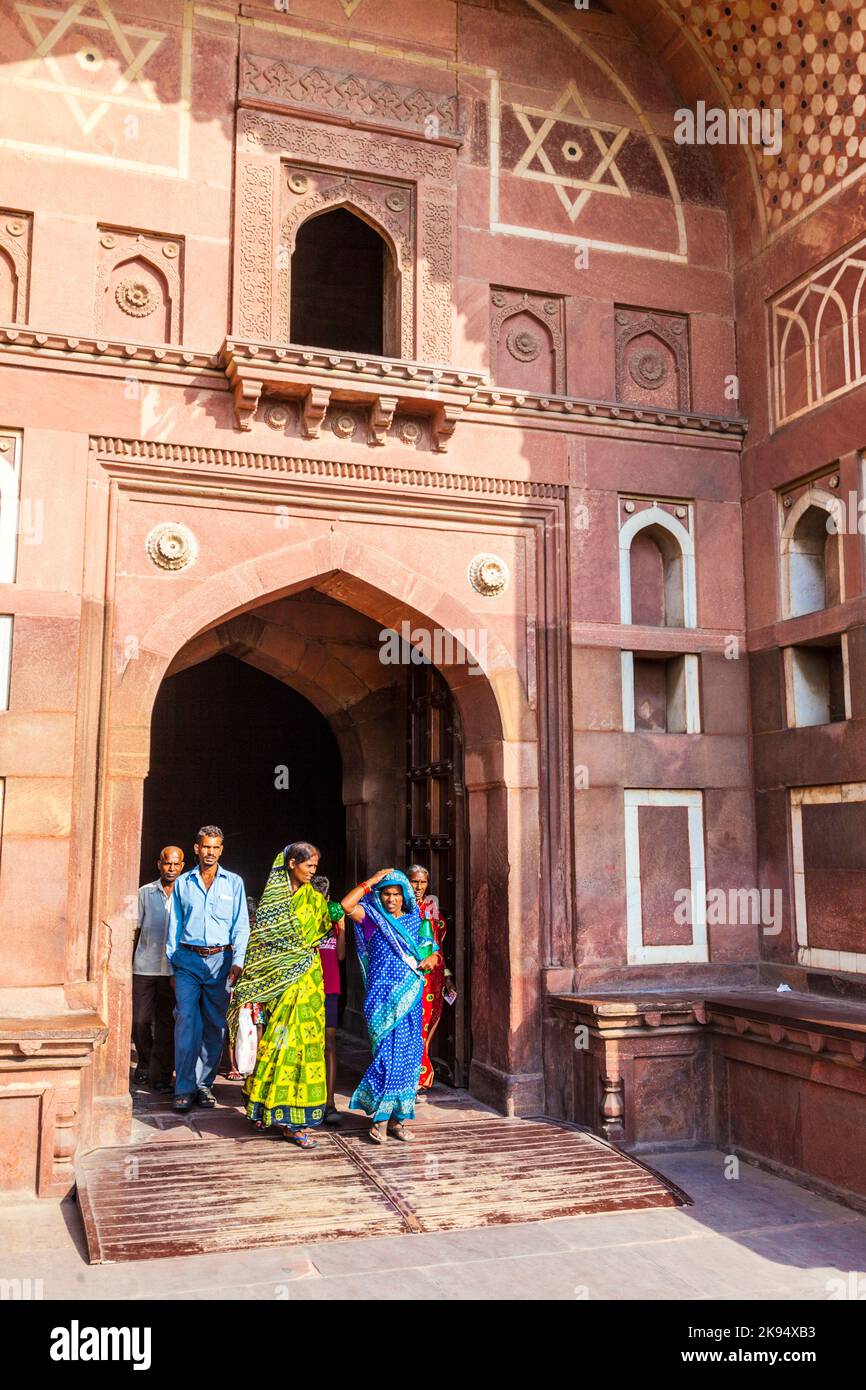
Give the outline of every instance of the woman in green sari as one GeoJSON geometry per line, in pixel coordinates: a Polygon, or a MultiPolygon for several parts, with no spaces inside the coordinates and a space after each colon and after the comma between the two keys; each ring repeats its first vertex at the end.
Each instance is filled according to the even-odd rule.
{"type": "Polygon", "coordinates": [[[243,976],[235,987],[228,1013],[229,1032],[234,1042],[241,1007],[255,1003],[263,1007],[266,1025],[258,1047],[255,1070],[245,1081],[246,1113],[258,1129],[276,1126],[303,1149],[317,1146],[309,1130],[323,1122],[327,1097],[323,981],[318,944],[332,928],[327,901],[311,884],[321,855],[318,849],[305,841],[288,845],[275,860],[258,907],[247,950],[243,976]]]}

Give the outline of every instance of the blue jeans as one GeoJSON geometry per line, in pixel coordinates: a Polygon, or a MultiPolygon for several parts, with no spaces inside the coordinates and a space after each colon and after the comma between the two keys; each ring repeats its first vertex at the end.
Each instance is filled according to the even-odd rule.
{"type": "Polygon", "coordinates": [[[175,1095],[190,1095],[200,1088],[211,1086],[216,1076],[226,1030],[226,1013],[229,1001],[228,977],[232,961],[232,950],[204,957],[180,945],[172,962],[175,973],[175,1095]]]}

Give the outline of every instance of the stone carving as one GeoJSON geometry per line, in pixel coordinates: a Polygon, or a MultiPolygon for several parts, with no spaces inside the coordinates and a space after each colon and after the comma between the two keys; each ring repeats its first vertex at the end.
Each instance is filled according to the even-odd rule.
{"type": "Polygon", "coordinates": [[[453,225],[453,210],[449,200],[427,197],[422,204],[420,254],[422,284],[420,292],[423,320],[420,349],[421,360],[446,363],[450,361],[452,352],[453,225]]]}
{"type": "MultiPolygon", "coordinates": [[[[281,222],[280,243],[285,252],[278,269],[280,307],[278,333],[281,341],[288,341],[290,336],[291,260],[299,226],[312,215],[330,206],[355,208],[365,213],[367,221],[377,224],[393,247],[397,273],[400,278],[400,339],[398,356],[411,359],[415,354],[414,330],[415,308],[415,259],[413,253],[409,190],[399,190],[403,201],[402,218],[389,208],[387,187],[347,176],[334,181],[332,175],[324,171],[311,171],[308,194],[292,199],[281,222]]],[[[290,184],[295,172],[290,170],[287,180],[290,184]]]]}
{"type": "Polygon", "coordinates": [[[494,288],[491,292],[491,359],[497,381],[536,390],[551,391],[558,395],[565,395],[564,307],[561,297],[534,294],[527,291],[494,288]],[[503,342],[511,359],[524,364],[533,363],[539,358],[545,345],[549,345],[553,365],[549,374],[542,371],[542,363],[533,371],[523,374],[503,357],[500,346],[503,342]],[[528,319],[538,325],[537,331],[530,327],[528,319]]]}
{"type": "Polygon", "coordinates": [[[106,325],[106,313],[111,317],[111,306],[107,302],[113,283],[114,289],[111,298],[123,314],[138,319],[148,319],[160,308],[168,310],[164,333],[158,320],[147,330],[150,341],[156,335],[160,341],[179,343],[181,336],[182,269],[177,239],[137,231],[100,227],[98,231],[98,258],[95,291],[94,323],[97,334],[102,333],[106,325]],[[121,275],[127,268],[133,274],[121,275]]]}
{"type": "Polygon", "coordinates": [[[428,178],[443,183],[453,184],[456,171],[455,151],[428,141],[422,143],[412,139],[391,139],[361,132],[350,133],[313,125],[306,121],[259,112],[243,111],[240,126],[242,137],[250,151],[275,149],[293,160],[312,164],[345,166],[355,171],[364,171],[421,179],[428,178]]]}
{"type": "Polygon", "coordinates": [[[344,413],[335,416],[331,423],[331,427],[335,435],[343,439],[349,439],[355,434],[357,426],[357,422],[351,414],[344,413]]]}
{"type": "Polygon", "coordinates": [[[510,577],[508,567],[505,561],[496,555],[488,553],[480,553],[470,563],[468,573],[469,582],[474,590],[485,597],[495,597],[505,592],[508,586],[510,577]]]}
{"type": "Polygon", "coordinates": [[[375,487],[398,486],[424,491],[434,489],[449,493],[517,499],[565,501],[568,489],[562,484],[528,481],[519,479],[457,473],[450,471],[372,463],[368,461],[318,459],[226,449],[216,450],[207,446],[153,440],[90,436],[90,449],[101,459],[155,461],[162,469],[166,464],[184,470],[191,464],[222,471],[233,469],[242,475],[257,472],[267,475],[280,473],[309,480],[320,479],[329,484],[334,480],[375,487]]]}
{"type": "Polygon", "coordinates": [[[310,439],[318,439],[322,423],[325,417],[330,399],[330,390],[318,387],[311,387],[304,400],[301,409],[301,429],[303,437],[310,439]]]}
{"type": "Polygon", "coordinates": [[[522,361],[532,361],[537,358],[541,350],[541,344],[538,338],[531,331],[524,329],[514,329],[508,335],[506,341],[508,349],[515,358],[522,361]]]}
{"type": "Polygon", "coordinates": [[[243,96],[254,99],[260,97],[269,103],[282,102],[294,107],[308,107],[352,117],[354,125],[377,127],[386,124],[422,130],[428,139],[460,136],[460,114],[457,96],[370,79],[352,73],[314,67],[307,68],[278,59],[246,55],[243,60],[242,81],[243,96]]]}
{"type": "Polygon", "coordinates": [[[398,435],[403,442],[411,446],[417,446],[422,437],[422,427],[418,422],[412,419],[404,419],[399,423],[398,430],[398,435]]]}
{"type": "Polygon", "coordinates": [[[388,432],[391,427],[398,402],[397,397],[380,396],[372,405],[370,411],[368,442],[372,445],[381,446],[385,445],[388,432]]]}
{"type": "Polygon", "coordinates": [[[147,552],[154,564],[163,570],[176,571],[187,567],[196,559],[198,551],[197,541],[189,528],[180,523],[166,522],[154,527],[148,535],[146,541],[147,552]]]}
{"type": "Polygon", "coordinates": [[[264,418],[267,425],[274,430],[284,430],[288,423],[290,418],[290,411],[288,407],[281,404],[272,404],[267,406],[264,412],[264,418]]]}
{"type": "Polygon", "coordinates": [[[271,165],[242,163],[239,182],[239,219],[236,248],[239,279],[236,291],[238,333],[246,336],[268,340],[271,335],[271,305],[273,260],[274,170],[271,165]]]}
{"type": "Polygon", "coordinates": [[[617,306],[615,310],[616,401],[642,403],[647,393],[659,393],[662,398],[659,403],[673,408],[689,410],[690,388],[688,321],[685,317],[655,311],[617,306]]]}
{"type": "Polygon", "coordinates": [[[122,311],[134,317],[144,317],[154,312],[158,305],[158,299],[151,287],[140,281],[132,279],[126,279],[119,282],[115,290],[115,299],[122,311]]]}
{"type": "Polygon", "coordinates": [[[628,368],[632,377],[638,384],[646,389],[654,390],[660,388],[664,383],[668,374],[667,364],[658,353],[650,349],[634,353],[629,360],[628,368]]]}
{"type": "Polygon", "coordinates": [[[30,268],[30,248],[32,219],[31,215],[0,210],[0,250],[4,251],[10,267],[8,290],[3,293],[3,311],[9,323],[26,322],[28,305],[30,268]]]}

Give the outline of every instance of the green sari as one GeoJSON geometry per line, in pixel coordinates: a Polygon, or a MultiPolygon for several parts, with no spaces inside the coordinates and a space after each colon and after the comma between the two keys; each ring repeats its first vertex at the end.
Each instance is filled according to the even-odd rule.
{"type": "Polygon", "coordinates": [[[325,898],[308,884],[291,893],[283,852],[276,857],[258,908],[247,951],[243,976],[235,989],[228,1013],[229,1032],[234,1040],[241,1006],[256,1002],[266,1009],[267,1023],[257,1051],[256,1069],[244,1084],[247,1116],[260,1128],[282,1124],[294,1129],[317,1125],[324,1117],[327,1094],[325,1062],[324,995],[321,965],[317,945],[329,932],[332,926],[325,898]]]}

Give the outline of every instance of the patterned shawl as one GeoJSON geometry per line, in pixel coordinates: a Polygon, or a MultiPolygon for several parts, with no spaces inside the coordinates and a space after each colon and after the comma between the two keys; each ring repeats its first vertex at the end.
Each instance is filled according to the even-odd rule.
{"type": "Polygon", "coordinates": [[[245,1004],[278,1000],[289,986],[300,980],[317,960],[317,943],[332,930],[326,900],[308,883],[292,893],[283,851],[276,857],[258,907],[247,950],[243,976],[235,987],[227,1015],[230,1037],[234,1043],[240,1008],[245,1004]]]}

